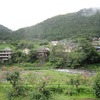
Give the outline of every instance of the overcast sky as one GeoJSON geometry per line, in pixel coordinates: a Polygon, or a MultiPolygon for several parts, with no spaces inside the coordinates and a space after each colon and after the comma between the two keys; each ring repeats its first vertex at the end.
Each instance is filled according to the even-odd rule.
{"type": "Polygon", "coordinates": [[[100,7],[100,0],[0,0],[0,24],[1,24],[13,30],[19,29],[20,28],[29,26],[34,25],[47,19],[48,18],[61,14],[64,14],[77,11],[84,8],[99,7],[100,7]]]}

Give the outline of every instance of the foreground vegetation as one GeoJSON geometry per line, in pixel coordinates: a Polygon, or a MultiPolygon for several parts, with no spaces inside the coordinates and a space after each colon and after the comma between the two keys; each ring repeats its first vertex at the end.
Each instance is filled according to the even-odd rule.
{"type": "Polygon", "coordinates": [[[72,100],[86,100],[90,98],[90,100],[96,100],[96,98],[100,98],[99,95],[100,97],[100,84],[97,83],[100,83],[100,74],[97,75],[95,79],[95,76],[91,76],[87,73],[81,74],[69,74],[65,72],[61,72],[53,70],[39,70],[29,71],[25,71],[22,69],[15,69],[12,67],[8,69],[4,68],[3,68],[1,72],[2,73],[0,77],[0,100],[27,100],[25,99],[32,100],[67,100],[65,99],[72,100]],[[7,80],[7,81],[5,80],[6,78],[7,80]]]}

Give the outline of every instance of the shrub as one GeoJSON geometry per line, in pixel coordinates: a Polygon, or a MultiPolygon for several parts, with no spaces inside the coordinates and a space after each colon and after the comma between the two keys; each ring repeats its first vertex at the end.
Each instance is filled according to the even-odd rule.
{"type": "Polygon", "coordinates": [[[9,81],[12,85],[14,87],[16,87],[18,85],[19,77],[19,72],[16,72],[12,73],[7,73],[7,79],[6,77],[7,81],[9,81]]]}
{"type": "Polygon", "coordinates": [[[40,83],[42,84],[38,86],[37,89],[33,91],[33,93],[32,100],[34,99],[37,100],[48,100],[50,97],[50,92],[47,88],[46,90],[46,82],[42,82],[44,83],[40,83]]]}
{"type": "Polygon", "coordinates": [[[100,74],[99,72],[96,76],[95,80],[94,81],[93,89],[95,90],[95,94],[97,98],[100,98],[100,74]]]}
{"type": "Polygon", "coordinates": [[[25,89],[23,85],[20,85],[20,81],[19,83],[20,79],[20,75],[19,72],[14,72],[10,73],[7,73],[7,79],[6,77],[7,81],[9,81],[12,86],[11,90],[8,92],[8,94],[9,100],[13,100],[11,99],[20,95],[25,95],[25,89]]]}

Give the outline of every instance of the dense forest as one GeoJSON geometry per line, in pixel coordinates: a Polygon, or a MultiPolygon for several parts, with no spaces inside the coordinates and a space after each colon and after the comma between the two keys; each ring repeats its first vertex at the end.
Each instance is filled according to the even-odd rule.
{"type": "Polygon", "coordinates": [[[98,36],[99,38],[100,34],[100,10],[98,9],[94,9],[90,8],[92,9],[83,9],[77,12],[73,13],[71,13],[63,15],[59,15],[48,19],[42,22],[30,27],[22,28],[16,31],[14,31],[12,32],[8,30],[8,34],[7,33],[7,29],[5,28],[3,34],[2,33],[1,29],[0,32],[0,39],[6,39],[8,38],[14,40],[29,39],[27,40],[39,39],[56,40],[60,40],[66,38],[82,37],[85,36],[98,36]],[[10,35],[9,32],[11,32],[12,33],[10,35]],[[9,36],[7,35],[9,34],[9,36]]]}
{"type": "Polygon", "coordinates": [[[80,11],[75,13],[71,13],[69,14],[56,16],[52,18],[45,20],[45,21],[38,24],[34,26],[29,27],[20,29],[14,32],[14,34],[18,35],[19,34],[23,36],[25,38],[29,37],[27,38],[31,39],[36,38],[42,39],[53,40],[60,40],[66,38],[76,37],[83,36],[100,36],[100,12],[98,9],[94,14],[94,10],[92,9],[90,9],[86,10],[84,9],[80,11]]]}

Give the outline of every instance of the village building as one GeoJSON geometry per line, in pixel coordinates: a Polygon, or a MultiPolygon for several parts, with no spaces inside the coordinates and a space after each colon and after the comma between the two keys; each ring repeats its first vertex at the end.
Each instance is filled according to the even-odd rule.
{"type": "Polygon", "coordinates": [[[95,48],[97,51],[98,52],[100,52],[100,37],[98,38],[94,37],[92,43],[95,48]]]}
{"type": "Polygon", "coordinates": [[[68,43],[70,44],[66,44],[65,47],[65,52],[72,52],[74,49],[75,51],[76,45],[75,43],[68,43]]]}
{"type": "Polygon", "coordinates": [[[55,46],[56,45],[58,44],[58,41],[51,41],[51,45],[55,46]]]}
{"type": "Polygon", "coordinates": [[[23,54],[24,52],[27,56],[29,54],[30,50],[27,48],[26,48],[23,50],[23,54]]]}
{"type": "Polygon", "coordinates": [[[98,53],[99,51],[100,53],[100,46],[95,46],[95,47],[98,53]]]}
{"type": "Polygon", "coordinates": [[[42,47],[44,48],[40,48],[37,52],[37,56],[39,60],[39,66],[43,66],[45,62],[48,58],[49,52],[50,54],[50,49],[48,48],[42,47]]]}
{"type": "Polygon", "coordinates": [[[40,49],[39,49],[37,53],[38,53],[38,57],[40,60],[44,60],[44,62],[47,58],[49,53],[50,53],[50,49],[48,48],[42,48],[40,49]]]}
{"type": "Polygon", "coordinates": [[[12,54],[12,50],[9,48],[7,48],[3,50],[0,50],[0,61],[6,61],[10,59],[12,54]]]}

